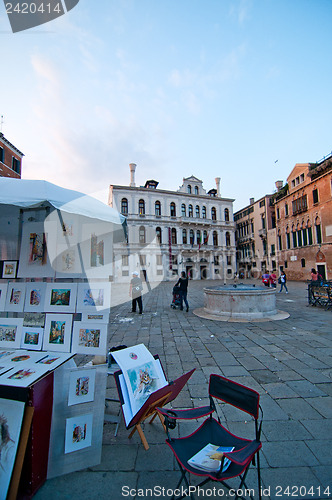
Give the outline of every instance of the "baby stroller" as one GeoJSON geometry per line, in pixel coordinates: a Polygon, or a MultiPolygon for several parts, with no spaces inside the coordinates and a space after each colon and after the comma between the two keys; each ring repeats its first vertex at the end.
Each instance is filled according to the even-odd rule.
{"type": "Polygon", "coordinates": [[[173,299],[171,304],[171,308],[175,309],[180,307],[181,303],[180,296],[180,292],[179,294],[180,289],[178,286],[174,286],[173,289],[173,299]]]}

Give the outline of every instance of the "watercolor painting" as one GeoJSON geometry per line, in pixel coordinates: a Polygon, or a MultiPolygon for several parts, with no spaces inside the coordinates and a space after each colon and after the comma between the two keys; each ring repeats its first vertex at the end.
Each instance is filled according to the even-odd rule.
{"type": "Polygon", "coordinates": [[[44,334],[43,343],[43,349],[47,350],[63,352],[69,352],[71,343],[72,315],[70,314],[47,314],[46,317],[44,334]]]}
{"type": "Polygon", "coordinates": [[[69,390],[68,401],[68,406],[93,401],[94,397],[95,381],[96,371],[93,367],[88,369],[75,369],[70,372],[69,390]]]}
{"type": "Polygon", "coordinates": [[[0,398],[0,470],[0,500],[5,500],[6,498],[15,462],[20,435],[24,412],[25,404],[24,402],[0,398]]]}
{"type": "Polygon", "coordinates": [[[93,414],[88,414],[84,415],[79,415],[66,419],[65,442],[65,453],[68,453],[80,450],[85,448],[91,446],[92,438],[92,432],[93,414]]]}
{"type": "Polygon", "coordinates": [[[42,345],[44,329],[43,328],[23,327],[22,329],[21,344],[21,348],[25,348],[35,350],[40,350],[42,349],[42,345]]]}
{"type": "Polygon", "coordinates": [[[5,310],[12,312],[22,312],[23,310],[25,297],[26,287],[25,283],[11,282],[8,285],[6,301],[5,310]]]}
{"type": "Polygon", "coordinates": [[[75,321],[73,329],[73,336],[72,351],[78,353],[95,355],[99,354],[101,355],[106,354],[107,328],[107,324],[100,323],[96,326],[93,322],[87,323],[75,321]]]}
{"type": "Polygon", "coordinates": [[[13,348],[20,348],[21,337],[23,322],[23,318],[0,318],[0,348],[4,348],[6,347],[10,349],[13,348]]]}
{"type": "Polygon", "coordinates": [[[26,291],[25,298],[24,311],[31,312],[40,312],[44,310],[45,295],[46,289],[46,283],[33,282],[31,283],[26,283],[26,291]]]}
{"type": "Polygon", "coordinates": [[[4,374],[0,376],[0,385],[4,385],[22,387],[28,387],[37,380],[49,370],[45,367],[41,367],[36,364],[32,365],[29,361],[25,364],[21,363],[4,374]]]}
{"type": "Polygon", "coordinates": [[[76,308],[77,283],[48,283],[47,285],[45,302],[44,309],[47,312],[74,313],[76,308]]]}
{"type": "Polygon", "coordinates": [[[2,274],[2,278],[16,278],[17,271],[18,261],[4,261],[3,264],[2,274]]]}
{"type": "Polygon", "coordinates": [[[78,285],[77,300],[77,311],[82,312],[86,312],[105,311],[110,309],[111,285],[109,282],[105,283],[95,283],[81,283],[78,285]]]}

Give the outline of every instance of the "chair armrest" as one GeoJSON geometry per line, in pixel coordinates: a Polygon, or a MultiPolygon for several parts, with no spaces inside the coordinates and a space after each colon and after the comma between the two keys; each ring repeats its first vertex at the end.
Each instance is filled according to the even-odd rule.
{"type": "Polygon", "coordinates": [[[212,414],[214,410],[209,406],[195,408],[179,410],[173,409],[169,409],[157,407],[156,410],[165,417],[171,420],[184,419],[195,419],[203,417],[212,414]]]}
{"type": "Polygon", "coordinates": [[[230,459],[231,461],[240,465],[242,465],[248,461],[250,461],[254,455],[262,446],[261,442],[255,440],[251,442],[248,445],[241,449],[240,450],[227,453],[224,453],[224,456],[230,459]]]}

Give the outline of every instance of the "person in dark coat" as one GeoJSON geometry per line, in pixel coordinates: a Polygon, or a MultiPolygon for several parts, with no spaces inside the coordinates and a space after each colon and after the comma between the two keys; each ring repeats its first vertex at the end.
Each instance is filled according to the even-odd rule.
{"type": "Polygon", "coordinates": [[[183,302],[185,303],[187,313],[189,310],[189,305],[187,299],[188,279],[184,271],[181,271],[181,276],[175,286],[179,286],[180,304],[180,310],[183,310],[183,302]]]}
{"type": "Polygon", "coordinates": [[[132,298],[132,312],[136,312],[136,305],[138,305],[139,310],[139,314],[142,314],[143,310],[142,295],[143,288],[142,281],[139,276],[138,271],[137,273],[136,271],[132,273],[133,277],[130,283],[130,287],[129,294],[132,298]]]}

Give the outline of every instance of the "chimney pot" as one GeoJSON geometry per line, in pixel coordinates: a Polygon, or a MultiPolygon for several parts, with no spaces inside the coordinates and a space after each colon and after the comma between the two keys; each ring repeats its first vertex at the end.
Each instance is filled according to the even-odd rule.
{"type": "Polygon", "coordinates": [[[215,179],[217,192],[217,196],[220,197],[220,183],[221,179],[220,177],[216,177],[215,179]]]}
{"type": "Polygon", "coordinates": [[[130,163],[129,165],[130,169],[130,187],[136,187],[135,180],[135,174],[136,166],[138,166],[134,163],[130,163]]]}
{"type": "Polygon", "coordinates": [[[255,200],[253,197],[249,199],[250,205],[254,204],[255,200]]]}

